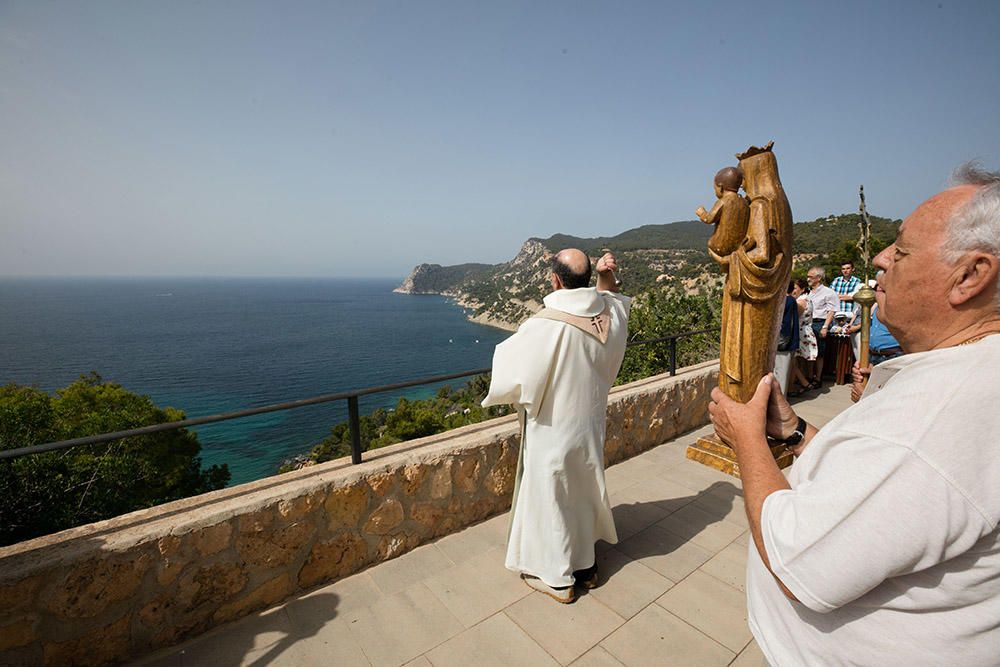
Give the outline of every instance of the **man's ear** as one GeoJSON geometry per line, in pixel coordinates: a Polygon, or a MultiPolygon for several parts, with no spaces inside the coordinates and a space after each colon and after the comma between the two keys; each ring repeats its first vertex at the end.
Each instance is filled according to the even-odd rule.
{"type": "Polygon", "coordinates": [[[1000,259],[991,254],[982,252],[972,252],[962,259],[956,267],[955,281],[949,293],[949,303],[953,306],[959,306],[972,300],[982,293],[987,292],[997,287],[997,278],[1000,271],[1000,259]]]}
{"type": "Polygon", "coordinates": [[[551,283],[554,291],[565,288],[561,280],[557,274],[553,272],[550,274],[551,278],[551,283]]]}

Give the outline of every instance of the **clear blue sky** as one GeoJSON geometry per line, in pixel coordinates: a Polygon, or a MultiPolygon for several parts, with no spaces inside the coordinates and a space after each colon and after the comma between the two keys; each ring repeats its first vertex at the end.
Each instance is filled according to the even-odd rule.
{"type": "Polygon", "coordinates": [[[643,224],[691,219],[698,204],[712,204],[711,176],[740,150],[772,139],[796,221],[856,210],[858,184],[865,183],[871,213],[899,218],[943,186],[952,168],[971,157],[1000,169],[1000,1],[978,2],[472,2],[0,2],[0,275],[206,275],[403,276],[419,262],[506,261],[529,236],[613,234],[643,224]]]}

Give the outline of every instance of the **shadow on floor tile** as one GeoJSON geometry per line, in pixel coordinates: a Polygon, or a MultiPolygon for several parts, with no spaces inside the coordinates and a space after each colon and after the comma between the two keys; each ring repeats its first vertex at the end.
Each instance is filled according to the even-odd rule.
{"type": "MultiPolygon", "coordinates": [[[[268,629],[259,627],[259,621],[263,620],[263,616],[252,619],[246,628],[249,632],[229,632],[226,636],[225,656],[242,656],[242,660],[237,663],[254,667],[263,667],[280,661],[281,655],[300,641],[314,636],[337,617],[338,595],[331,593],[323,593],[293,601],[282,610],[288,615],[290,631],[276,641],[260,646],[258,638],[268,629]],[[242,639],[245,643],[241,646],[242,639]]],[[[193,654],[188,650],[184,664],[232,664],[221,655],[218,661],[192,662],[193,654]]]]}
{"type": "Polygon", "coordinates": [[[621,542],[626,541],[679,509],[698,503],[699,512],[689,512],[689,516],[685,516],[687,533],[697,535],[711,525],[725,520],[732,512],[735,504],[742,506],[742,500],[735,500],[743,494],[741,490],[734,482],[724,481],[716,481],[700,491],[686,496],[661,499],[649,494],[645,494],[646,501],[627,502],[634,493],[624,492],[618,495],[614,502],[613,513],[621,542]]]}
{"type": "Polygon", "coordinates": [[[333,594],[319,594],[247,616],[234,622],[217,627],[198,637],[139,659],[131,664],[146,667],[185,667],[206,665],[261,666],[281,664],[298,664],[298,660],[290,658],[288,651],[303,639],[313,636],[337,616],[338,596],[333,594]],[[288,613],[292,606],[299,607],[300,614],[288,613]]]}

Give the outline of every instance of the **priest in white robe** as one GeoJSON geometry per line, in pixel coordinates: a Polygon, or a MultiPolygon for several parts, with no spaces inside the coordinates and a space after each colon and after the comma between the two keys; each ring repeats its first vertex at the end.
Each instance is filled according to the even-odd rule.
{"type": "Polygon", "coordinates": [[[618,293],[614,270],[618,268],[611,252],[597,260],[597,287],[590,287],[591,261],[581,250],[562,250],[553,260],[552,293],[544,298],[544,309],[522,324],[517,332],[495,348],[491,388],[482,405],[514,404],[521,420],[522,438],[505,564],[507,568],[520,573],[529,586],[565,603],[575,600],[574,584],[596,587],[595,541],[618,542],[605,482],[604,445],[608,393],[622,364],[627,336],[627,321],[631,299],[618,293]]]}

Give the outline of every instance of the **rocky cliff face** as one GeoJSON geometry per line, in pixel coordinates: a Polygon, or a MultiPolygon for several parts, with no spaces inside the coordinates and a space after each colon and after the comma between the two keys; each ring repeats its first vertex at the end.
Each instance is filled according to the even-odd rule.
{"type": "Polygon", "coordinates": [[[438,293],[433,290],[427,288],[428,278],[433,279],[433,274],[444,267],[440,265],[423,263],[415,267],[411,273],[394,292],[398,293],[417,294],[438,293]]]}
{"type": "Polygon", "coordinates": [[[552,255],[538,239],[530,239],[525,242],[517,255],[509,262],[498,265],[487,275],[465,283],[460,288],[459,302],[474,311],[471,320],[509,330],[516,330],[517,326],[541,308],[543,296],[548,289],[549,263],[552,255]]]}
{"type": "Polygon", "coordinates": [[[439,265],[421,264],[414,268],[410,275],[405,278],[401,285],[393,290],[396,293],[413,294],[418,292],[415,288],[415,284],[419,282],[422,276],[430,269],[434,266],[441,266],[439,265]]]}
{"type": "Polygon", "coordinates": [[[466,281],[475,279],[489,273],[494,267],[493,265],[472,263],[450,266],[423,263],[415,267],[411,273],[394,292],[412,294],[453,294],[455,289],[466,281]]]}
{"type": "Polygon", "coordinates": [[[547,284],[548,264],[551,254],[539,239],[528,239],[512,261],[497,265],[471,264],[448,266],[427,263],[416,266],[395,292],[413,294],[440,294],[453,297],[459,305],[471,311],[469,318],[476,322],[513,331],[519,323],[541,307],[541,297],[547,284]]]}

